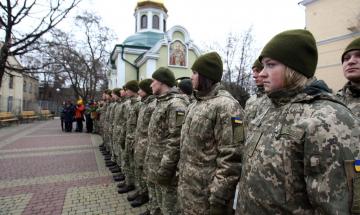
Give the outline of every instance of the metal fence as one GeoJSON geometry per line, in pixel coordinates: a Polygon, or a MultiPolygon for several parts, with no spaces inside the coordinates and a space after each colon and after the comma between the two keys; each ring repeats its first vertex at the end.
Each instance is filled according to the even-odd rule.
{"type": "Polygon", "coordinates": [[[57,116],[59,116],[60,107],[62,107],[53,101],[39,100],[38,101],[30,100],[13,99],[12,97],[1,97],[0,95],[0,112],[11,112],[15,115],[19,115],[22,111],[34,111],[38,113],[42,110],[48,110],[57,116]]]}

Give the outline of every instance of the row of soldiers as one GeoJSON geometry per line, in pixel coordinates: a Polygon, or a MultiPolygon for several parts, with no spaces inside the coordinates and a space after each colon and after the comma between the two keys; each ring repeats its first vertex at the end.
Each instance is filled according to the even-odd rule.
{"type": "Polygon", "coordinates": [[[100,148],[105,156],[106,164],[114,174],[114,180],[120,181],[118,193],[127,193],[132,206],[136,207],[148,201],[148,209],[144,214],[327,214],[360,214],[360,37],[346,47],[341,59],[345,76],[349,81],[335,97],[324,82],[314,77],[318,56],[315,40],[311,32],[301,29],[283,31],[270,40],[264,48],[252,69],[258,90],[256,94],[247,101],[245,110],[221,84],[223,66],[220,56],[215,52],[210,52],[199,57],[192,66],[191,80],[194,91],[191,97],[181,94],[175,86],[174,73],[167,68],[161,67],[153,73],[152,78],[140,82],[130,81],[121,89],[113,89],[111,96],[105,93],[104,97],[108,102],[101,109],[100,121],[104,143],[100,148]]]}

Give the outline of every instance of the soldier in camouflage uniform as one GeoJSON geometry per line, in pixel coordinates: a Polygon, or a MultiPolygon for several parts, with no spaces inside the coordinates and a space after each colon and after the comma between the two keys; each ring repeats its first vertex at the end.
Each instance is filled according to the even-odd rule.
{"type": "Polygon", "coordinates": [[[137,122],[138,115],[141,104],[140,98],[137,93],[139,89],[137,81],[133,80],[126,83],[125,87],[126,89],[126,93],[130,101],[128,108],[126,118],[127,116],[126,125],[126,131],[125,146],[124,151],[125,149],[124,157],[122,157],[124,163],[124,167],[123,171],[125,175],[126,186],[123,187],[118,190],[118,193],[125,193],[131,191],[135,189],[134,163],[134,147],[133,149],[135,138],[135,133],[137,122]]]}
{"type": "Polygon", "coordinates": [[[101,136],[102,134],[103,143],[101,146],[101,147],[104,151],[106,150],[105,145],[107,140],[106,137],[106,114],[107,114],[110,101],[111,91],[107,89],[107,90],[104,91],[102,96],[103,98],[104,103],[102,108],[100,110],[100,117],[99,121],[101,130],[100,131],[101,136]]]}
{"type": "Polygon", "coordinates": [[[115,109],[118,103],[118,101],[120,97],[120,88],[114,88],[112,91],[112,102],[110,105],[110,109],[108,121],[108,130],[110,142],[109,146],[111,155],[111,161],[115,163],[116,159],[114,149],[113,147],[114,143],[114,137],[115,137],[113,132],[115,115],[115,109]]]}
{"type": "Polygon", "coordinates": [[[109,122],[109,118],[111,114],[111,112],[113,105],[113,99],[111,95],[112,95],[112,90],[110,90],[110,94],[108,94],[108,104],[106,110],[104,121],[104,141],[107,153],[109,154],[110,152],[109,145],[110,147],[110,135],[109,130],[110,125],[109,122]]]}
{"type": "Polygon", "coordinates": [[[190,104],[194,102],[196,100],[193,94],[193,89],[192,84],[190,78],[183,78],[178,84],[178,88],[180,93],[183,94],[187,95],[187,96],[189,100],[190,104]]]}
{"type": "Polygon", "coordinates": [[[345,50],[342,56],[342,60],[343,72],[346,79],[348,79],[348,83],[336,94],[341,100],[343,102],[349,107],[356,116],[360,118],[360,38],[357,38],[348,45],[345,50]]]}
{"type": "Polygon", "coordinates": [[[111,160],[110,160],[106,162],[106,166],[109,167],[110,171],[114,173],[113,177],[115,181],[119,181],[118,177],[124,177],[119,175],[121,171],[120,166],[117,165],[117,157],[119,156],[117,152],[117,146],[115,143],[116,138],[117,140],[117,136],[114,132],[115,123],[116,117],[116,109],[119,105],[120,95],[121,88],[114,88],[112,92],[112,97],[114,101],[111,107],[110,113],[108,121],[109,125],[109,135],[110,137],[111,160]]]}
{"type": "Polygon", "coordinates": [[[344,214],[359,213],[360,190],[359,183],[359,175],[356,171],[360,156],[360,140],[359,122],[353,114],[318,82],[313,80],[318,58],[315,39],[309,31],[299,29],[282,32],[269,41],[262,51],[259,59],[265,67],[259,75],[263,78],[265,91],[271,102],[267,110],[257,116],[251,123],[255,124],[252,132],[246,142],[243,154],[243,162],[236,209],[236,214],[240,215],[247,214],[344,214]]]}
{"type": "Polygon", "coordinates": [[[144,159],[146,154],[148,143],[148,128],[151,116],[156,104],[155,97],[152,93],[152,90],[150,86],[152,82],[152,79],[145,79],[139,83],[139,90],[138,94],[140,95],[142,104],[139,111],[137,122],[135,141],[134,148],[135,173],[137,193],[138,194],[131,203],[132,207],[137,207],[145,203],[149,200],[147,187],[146,182],[146,176],[144,170],[144,159]]]}
{"type": "Polygon", "coordinates": [[[181,149],[179,165],[179,181],[178,192],[180,205],[182,214],[219,214],[224,215],[232,213],[232,201],[236,184],[239,178],[241,169],[241,151],[244,141],[244,128],[243,121],[244,113],[238,101],[232,97],[230,93],[226,91],[220,83],[223,71],[223,65],[220,57],[215,51],[201,56],[195,61],[192,67],[193,73],[192,78],[192,84],[195,90],[195,94],[196,101],[190,105],[186,117],[181,133],[181,149]]]}
{"type": "MultiPolygon", "coordinates": [[[[125,126],[126,122],[127,116],[124,112],[125,111],[125,107],[129,104],[130,101],[126,94],[126,92],[124,88],[123,87],[120,91],[120,98],[115,108],[115,117],[113,125],[114,125],[113,133],[114,135],[114,149],[116,157],[116,165],[123,168],[124,163],[122,161],[122,154],[125,153],[124,150],[121,150],[121,142],[125,142],[125,134],[124,132],[126,128],[125,126]]],[[[114,177],[115,182],[116,181],[122,181],[125,179],[125,175],[121,173],[118,174],[118,175],[114,177]]],[[[120,183],[118,186],[120,187],[125,185],[125,183],[120,183]]]]}
{"type": "Polygon", "coordinates": [[[150,120],[148,131],[148,149],[146,157],[148,175],[148,180],[153,183],[157,202],[163,215],[178,214],[177,195],[177,183],[176,168],[178,163],[180,151],[180,133],[188,103],[186,96],[179,94],[175,87],[175,78],[172,71],[163,67],[161,67],[152,74],[153,81],[151,87],[154,95],[157,95],[157,103],[150,120]]]}
{"type": "Polygon", "coordinates": [[[259,74],[263,68],[262,64],[260,63],[258,59],[254,62],[254,63],[252,67],[252,72],[253,76],[256,86],[256,94],[252,96],[246,101],[245,110],[245,121],[244,119],[245,124],[247,124],[253,119],[254,119],[257,113],[261,113],[261,109],[266,107],[266,103],[267,99],[262,95],[266,94],[264,92],[263,82],[259,74]]]}

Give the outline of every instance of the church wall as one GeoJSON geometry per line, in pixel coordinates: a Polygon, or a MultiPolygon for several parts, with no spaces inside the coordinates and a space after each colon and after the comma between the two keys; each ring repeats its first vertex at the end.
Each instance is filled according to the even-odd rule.
{"type": "Polygon", "coordinates": [[[182,33],[178,31],[177,31],[173,33],[173,40],[181,40],[183,43],[185,40],[184,35],[182,33]]]}
{"type": "Polygon", "coordinates": [[[139,77],[140,81],[145,79],[150,77],[147,77],[147,65],[145,62],[144,65],[143,63],[139,69],[140,70],[139,74],[139,77]]]}
{"type": "Polygon", "coordinates": [[[174,72],[176,78],[183,77],[190,77],[191,73],[191,70],[189,65],[188,63],[187,67],[177,67],[169,66],[168,61],[168,50],[167,46],[162,46],[159,52],[159,57],[157,65],[157,68],[162,67],[167,67],[174,72]]]}
{"type": "MultiPolygon", "coordinates": [[[[131,65],[129,63],[125,63],[125,83],[126,83],[131,80],[136,80],[137,78],[137,72],[135,68],[131,65]]],[[[131,54],[125,53],[127,54],[124,54],[125,59],[133,63],[138,56],[138,55],[131,54]]]]}

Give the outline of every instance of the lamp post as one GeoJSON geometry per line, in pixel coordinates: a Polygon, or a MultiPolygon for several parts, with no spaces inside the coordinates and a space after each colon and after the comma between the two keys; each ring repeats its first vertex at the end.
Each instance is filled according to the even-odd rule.
{"type": "Polygon", "coordinates": [[[60,106],[59,101],[60,93],[61,89],[60,88],[56,88],[56,115],[59,116],[60,115],[59,112],[59,104],[60,106]]]}

